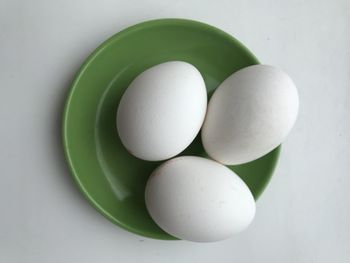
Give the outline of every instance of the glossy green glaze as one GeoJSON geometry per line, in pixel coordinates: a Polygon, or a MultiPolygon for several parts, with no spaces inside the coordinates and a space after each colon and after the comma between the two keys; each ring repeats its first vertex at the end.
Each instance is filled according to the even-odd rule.
{"type": "MultiPolygon", "coordinates": [[[[116,129],[116,113],[119,100],[133,78],[146,69],[154,65],[171,60],[179,60],[188,62],[196,66],[203,75],[209,94],[227,77],[237,70],[250,65],[258,63],[257,59],[241,44],[229,35],[211,26],[194,21],[178,19],[164,19],[142,23],[131,27],[115,35],[105,42],[91,54],[80,70],[72,86],[65,108],[63,120],[63,139],[66,157],[72,174],[80,189],[95,208],[114,223],[132,232],[145,236],[160,239],[176,239],[162,231],[152,220],[148,214],[144,202],[144,188],[148,177],[151,173],[160,163],[142,161],[130,155],[123,147],[118,137],[116,129]]],[[[256,198],[260,195],[267,184],[272,174],[279,155],[279,147],[267,155],[256,161],[243,165],[230,167],[247,183],[256,198]]],[[[188,154],[205,156],[199,137],[181,154],[188,154]]]]}

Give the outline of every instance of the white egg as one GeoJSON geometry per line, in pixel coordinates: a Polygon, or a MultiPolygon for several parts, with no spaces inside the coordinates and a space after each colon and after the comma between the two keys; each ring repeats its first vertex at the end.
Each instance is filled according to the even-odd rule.
{"type": "Polygon", "coordinates": [[[153,220],[166,232],[178,238],[191,241],[202,242],[211,242],[225,239],[245,229],[253,220],[255,213],[255,201],[250,191],[245,183],[234,173],[230,169],[223,165],[211,160],[199,157],[191,156],[182,156],[170,160],[164,163],[153,172],[147,183],[145,191],[145,198],[146,206],[153,220]]]}
{"type": "Polygon", "coordinates": [[[148,69],[135,78],[122,96],[117,113],[117,129],[122,143],[129,152],[138,158],[150,161],[157,161],[167,159],[176,155],[182,151],[191,143],[198,133],[204,120],[207,106],[207,95],[204,81],[199,71],[191,64],[179,61],[173,61],[157,65],[148,69]]]}
{"type": "Polygon", "coordinates": [[[204,148],[210,157],[222,163],[231,165],[244,163],[252,161],[266,154],[283,142],[295,123],[298,111],[299,102],[297,90],[291,78],[285,73],[279,69],[271,66],[263,65],[255,65],[244,68],[238,71],[225,80],[217,89],[210,100],[208,107],[207,116],[202,128],[202,140],[204,148]]]}

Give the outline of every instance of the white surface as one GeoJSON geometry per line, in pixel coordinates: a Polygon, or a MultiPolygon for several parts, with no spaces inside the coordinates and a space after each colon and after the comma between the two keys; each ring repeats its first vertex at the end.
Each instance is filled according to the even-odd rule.
{"type": "Polygon", "coordinates": [[[298,111],[299,102],[297,89],[289,76],[278,68],[266,65],[254,65],[240,70],[234,73],[218,86],[209,102],[206,117],[201,132],[202,143],[206,151],[210,157],[224,164],[231,165],[243,164],[257,159],[267,154],[284,142],[295,123],[298,111]]]}
{"type": "Polygon", "coordinates": [[[180,239],[201,242],[212,242],[226,239],[246,229],[251,223],[254,217],[256,209],[255,201],[253,196],[249,189],[242,179],[225,166],[215,161],[200,157],[194,156],[181,156],[170,160],[162,164],[152,174],[147,183],[145,191],[145,202],[150,215],[159,226],[168,233],[180,239]]]}
{"type": "Polygon", "coordinates": [[[207,104],[207,94],[204,80],[200,72],[191,64],[180,61],[173,61],[157,65],[148,69],[135,78],[123,94],[118,107],[117,116],[117,123],[118,133],[121,140],[126,149],[132,154],[137,157],[144,160],[155,161],[165,160],[171,158],[180,153],[188,147],[199,132],[203,123],[206,114],[207,104]]]}
{"type": "Polygon", "coordinates": [[[112,0],[90,1],[46,1],[0,0],[0,177],[0,262],[12,263],[17,262],[35,263],[48,262],[124,262],[163,262],[241,262],[258,263],[277,262],[329,262],[346,263],[350,261],[350,200],[349,196],[350,174],[350,124],[349,120],[350,100],[350,6],[349,0],[267,1],[206,1],[120,1],[112,0]],[[137,22],[159,17],[185,17],[203,21],[219,27],[235,36],[254,52],[262,62],[280,67],[290,74],[298,87],[300,98],[300,114],[295,127],[284,146],[280,162],[271,183],[258,202],[256,218],[248,230],[227,241],[209,244],[197,244],[183,241],[171,242],[157,241],[136,236],[116,227],[98,213],[85,201],[70,177],[62,153],[60,139],[60,124],[62,108],[68,88],[77,69],[88,54],[100,43],[115,32],[137,22]]]}

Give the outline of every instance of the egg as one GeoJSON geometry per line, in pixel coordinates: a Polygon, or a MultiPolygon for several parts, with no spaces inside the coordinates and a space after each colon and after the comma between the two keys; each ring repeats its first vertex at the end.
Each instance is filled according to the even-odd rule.
{"type": "Polygon", "coordinates": [[[224,165],[214,161],[200,157],[190,156],[182,156],[167,161],[160,166],[152,173],[147,182],[145,192],[145,203],[150,215],[157,224],[161,228],[166,232],[180,239],[199,242],[211,242],[225,239],[245,229],[253,220],[255,213],[255,201],[249,189],[242,179],[224,165]]]}
{"type": "Polygon", "coordinates": [[[194,139],[199,132],[205,117],[207,105],[207,95],[204,81],[202,76],[198,70],[192,65],[188,63],[179,61],[171,61],[154,66],[148,69],[136,77],[127,88],[120,101],[117,112],[117,130],[122,143],[131,154],[141,159],[151,161],[156,161],[168,159],[176,155],[185,149],[194,139]]]}
{"type": "Polygon", "coordinates": [[[203,146],[210,157],[224,164],[232,165],[246,163],[261,157],[271,151],[284,141],[295,123],[299,106],[298,93],[294,83],[288,75],[280,69],[266,65],[253,65],[240,70],[230,76],[217,88],[209,102],[206,119],[203,125],[201,134],[203,146]]]}

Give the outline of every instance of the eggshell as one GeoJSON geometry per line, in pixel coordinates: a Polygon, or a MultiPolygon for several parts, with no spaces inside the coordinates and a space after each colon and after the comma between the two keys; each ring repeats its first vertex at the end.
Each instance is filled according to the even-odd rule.
{"type": "Polygon", "coordinates": [[[173,61],[157,65],[146,70],[134,79],[123,95],[118,108],[117,115],[117,125],[118,133],[123,144],[130,153],[139,158],[150,161],[157,161],[167,159],[176,155],[182,151],[191,143],[198,133],[204,120],[207,104],[207,95],[204,81],[199,71],[191,64],[179,61],[173,61]]]}
{"type": "Polygon", "coordinates": [[[272,66],[262,65],[255,65],[244,68],[238,71],[226,79],[217,89],[210,100],[208,107],[207,116],[202,128],[202,140],[204,148],[210,157],[222,163],[231,165],[244,163],[252,161],[266,154],[275,148],[284,141],[294,124],[297,116],[299,103],[297,90],[293,82],[289,76],[281,70],[272,66]]]}
{"type": "Polygon", "coordinates": [[[164,163],[153,172],[147,183],[145,193],[145,200],[148,211],[155,222],[166,232],[178,238],[191,241],[204,242],[211,242],[225,239],[245,229],[253,220],[255,213],[255,201],[250,191],[245,183],[234,173],[230,169],[223,165],[211,160],[199,157],[191,156],[182,156],[170,160],[164,163]]]}

